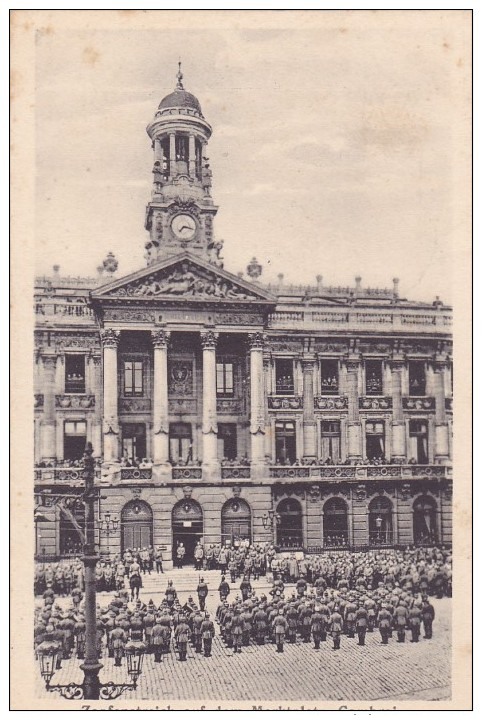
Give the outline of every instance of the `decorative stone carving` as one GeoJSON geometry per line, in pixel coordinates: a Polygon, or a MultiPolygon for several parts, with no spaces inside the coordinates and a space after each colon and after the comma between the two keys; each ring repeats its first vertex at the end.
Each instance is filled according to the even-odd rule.
{"type": "Polygon", "coordinates": [[[151,412],[151,402],[150,398],[134,398],[119,398],[119,412],[134,413],[147,412],[151,412]]]}
{"type": "Polygon", "coordinates": [[[218,338],[218,334],[213,331],[205,331],[200,334],[200,337],[203,350],[206,349],[215,350],[217,344],[218,338]]]}
{"type": "Polygon", "coordinates": [[[312,485],[310,488],[309,493],[310,501],[314,503],[315,502],[319,501],[321,496],[320,487],[317,485],[312,485]]]}
{"type": "Polygon", "coordinates": [[[331,397],[319,396],[315,396],[314,400],[314,404],[315,410],[348,410],[348,398],[345,396],[337,396],[331,397]]]}
{"type": "Polygon", "coordinates": [[[241,414],[243,410],[241,401],[236,399],[224,398],[226,399],[217,399],[217,414],[241,414]]]}
{"type": "Polygon", "coordinates": [[[74,395],[55,395],[55,404],[56,408],[88,409],[95,407],[95,395],[79,394],[74,395]]]}
{"type": "Polygon", "coordinates": [[[443,492],[445,496],[447,499],[451,499],[453,495],[453,484],[451,480],[445,483],[443,487],[443,492]]]}
{"type": "Polygon", "coordinates": [[[252,350],[263,350],[265,346],[265,338],[264,334],[260,332],[250,333],[248,336],[251,351],[252,350]]]}
{"type": "Polygon", "coordinates": [[[365,501],[367,497],[367,489],[365,484],[359,484],[356,486],[355,493],[355,497],[357,501],[365,501]]]}
{"type": "Polygon", "coordinates": [[[365,396],[359,398],[359,408],[363,410],[371,410],[392,409],[392,398],[383,396],[379,397],[373,397],[365,396]]]}
{"type": "Polygon", "coordinates": [[[402,484],[401,488],[400,493],[402,500],[406,501],[410,499],[411,495],[411,484],[408,482],[406,482],[402,484]]]}
{"type": "Polygon", "coordinates": [[[282,340],[275,340],[271,339],[267,340],[267,345],[272,351],[279,352],[300,352],[303,348],[303,344],[301,340],[291,339],[287,337],[282,340]]]}
{"type": "Polygon", "coordinates": [[[161,329],[156,331],[151,331],[151,341],[154,348],[167,348],[169,343],[170,337],[170,332],[161,329]]]}
{"type": "Polygon", "coordinates": [[[42,394],[35,394],[34,397],[34,408],[42,408],[44,404],[44,395],[42,394]]]}
{"type": "Polygon", "coordinates": [[[239,498],[241,494],[241,487],[239,486],[233,486],[232,489],[233,496],[236,498],[239,498]]]}
{"type": "Polygon", "coordinates": [[[103,348],[117,348],[120,338],[120,331],[108,328],[100,331],[100,337],[102,344],[103,348]]]}
{"type": "Polygon", "coordinates": [[[184,486],[182,491],[185,499],[189,499],[193,497],[192,496],[193,488],[189,486],[184,486]]]}
{"type": "Polygon", "coordinates": [[[258,296],[239,286],[228,279],[193,266],[187,262],[183,262],[180,266],[169,272],[165,270],[156,272],[125,286],[120,287],[108,295],[126,297],[175,296],[186,296],[202,298],[237,300],[256,300],[258,296]]]}
{"type": "Polygon", "coordinates": [[[270,466],[269,470],[271,478],[308,478],[310,475],[310,467],[290,466],[286,467],[276,466],[270,466]]]}
{"type": "Polygon", "coordinates": [[[263,320],[262,314],[258,313],[238,313],[216,312],[215,317],[215,324],[222,324],[245,325],[251,325],[262,324],[263,320]]]}
{"type": "Polygon", "coordinates": [[[170,360],[168,370],[168,391],[170,396],[189,396],[193,394],[193,366],[192,361],[186,361],[170,360]]]}
{"type": "Polygon", "coordinates": [[[222,479],[249,479],[251,476],[251,471],[249,466],[221,466],[221,475],[222,479]]]}
{"type": "Polygon", "coordinates": [[[190,480],[198,480],[202,479],[202,467],[186,466],[184,467],[172,467],[172,479],[175,480],[189,479],[190,480]]]}
{"type": "Polygon", "coordinates": [[[367,466],[367,477],[371,478],[380,477],[397,477],[401,475],[401,467],[393,465],[378,465],[376,466],[367,466]]]}
{"type": "Polygon", "coordinates": [[[268,408],[276,410],[298,410],[303,408],[303,399],[301,396],[281,397],[276,397],[268,396],[268,408]]]}
{"type": "Polygon", "coordinates": [[[104,314],[105,320],[120,321],[148,322],[153,323],[156,321],[156,315],[154,312],[150,312],[130,310],[124,310],[121,308],[117,308],[113,309],[106,309],[104,314]]]}
{"type": "Polygon", "coordinates": [[[425,396],[423,397],[402,397],[403,410],[411,410],[430,411],[435,409],[435,397],[425,396]]]}
{"type": "Polygon", "coordinates": [[[142,492],[142,489],[138,487],[135,487],[131,489],[131,493],[134,500],[139,500],[141,496],[142,492]]]}
{"type": "Polygon", "coordinates": [[[325,466],[321,465],[311,467],[311,475],[314,476],[326,479],[332,479],[336,480],[342,478],[354,479],[356,475],[356,467],[348,465],[330,466],[325,466]]]}
{"type": "Polygon", "coordinates": [[[448,412],[452,412],[453,410],[453,398],[445,398],[445,410],[448,412]]]}
{"type": "Polygon", "coordinates": [[[419,465],[415,465],[411,467],[413,476],[424,476],[441,477],[445,476],[446,472],[446,468],[441,465],[429,466],[419,465]]]}
{"type": "Polygon", "coordinates": [[[140,480],[148,480],[152,479],[152,468],[135,468],[129,467],[130,468],[121,467],[121,481],[140,480]]]}

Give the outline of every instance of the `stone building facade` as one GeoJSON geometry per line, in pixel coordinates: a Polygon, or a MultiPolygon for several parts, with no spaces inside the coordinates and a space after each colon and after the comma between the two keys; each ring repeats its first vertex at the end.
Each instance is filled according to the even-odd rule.
{"type": "Polygon", "coordinates": [[[315,285],[285,285],[281,273],[277,284],[262,284],[262,268],[253,258],[244,277],[223,269],[222,244],[214,236],[215,205],[211,196],[211,173],[205,152],[212,131],[196,98],[184,89],[180,73],[175,91],[163,99],[147,129],[154,151],[153,190],[146,212],[146,268],[118,279],[116,258],[110,253],[94,278],[65,278],[55,266],[52,274],[35,280],[35,429],[36,557],[49,558],[76,552],[80,543],[76,526],[82,523],[82,510],[74,500],[82,491],[81,457],[88,440],[98,461],[98,531],[102,553],[151,543],[165,546],[167,562],[181,540],[191,556],[195,542],[274,541],[281,549],[317,552],[323,549],[451,542],[452,486],[452,420],[451,309],[437,299],[429,304],[400,298],[397,278],[389,289],[364,288],[359,277],[353,287],[332,287],[318,275],[315,285]]]}

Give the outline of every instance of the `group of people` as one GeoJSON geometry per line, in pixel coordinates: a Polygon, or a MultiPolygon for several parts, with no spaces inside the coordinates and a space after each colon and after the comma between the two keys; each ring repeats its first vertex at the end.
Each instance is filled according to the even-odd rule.
{"type": "MultiPolygon", "coordinates": [[[[84,468],[85,465],[83,457],[78,459],[45,459],[35,464],[35,468],[84,468]]],[[[95,461],[95,467],[101,467],[102,463],[102,459],[98,457],[95,461]]]]}
{"type": "MultiPolygon", "coordinates": [[[[331,573],[330,586],[325,575],[318,575],[311,586],[303,576],[298,578],[290,596],[279,573],[274,579],[269,595],[256,593],[248,575],[244,573],[240,586],[240,595],[232,597],[230,585],[223,574],[218,588],[219,600],[216,615],[220,637],[233,653],[241,653],[243,647],[274,644],[278,653],[283,653],[285,644],[312,643],[315,650],[320,650],[322,642],[332,641],[333,650],[339,650],[343,639],[357,638],[358,646],[366,646],[366,634],[378,630],[381,638],[375,642],[385,645],[395,635],[398,643],[404,643],[408,632],[412,643],[417,643],[422,635],[426,639],[432,638],[435,609],[429,599],[428,584],[424,581],[402,580],[405,569],[396,574],[390,567],[384,570],[381,580],[374,584],[367,560],[350,574],[338,568],[331,573]]],[[[200,577],[197,589],[197,604],[191,595],[182,607],[173,580],[168,580],[163,599],[157,607],[152,599],[146,604],[139,599],[132,601],[126,588],[118,589],[107,607],[97,609],[97,646],[99,658],[110,657],[118,667],[122,664],[128,641],[142,642],[148,654],[152,654],[155,663],[160,663],[173,649],[181,662],[186,660],[189,647],[196,653],[210,658],[216,631],[213,620],[205,607],[209,589],[204,577],[200,577]]],[[[71,595],[71,605],[61,609],[52,591],[43,593],[43,605],[36,608],[34,637],[36,652],[55,641],[57,653],[56,667],[60,668],[63,660],[73,657],[83,659],[85,655],[85,621],[82,589],[75,589],[71,595]]]]}

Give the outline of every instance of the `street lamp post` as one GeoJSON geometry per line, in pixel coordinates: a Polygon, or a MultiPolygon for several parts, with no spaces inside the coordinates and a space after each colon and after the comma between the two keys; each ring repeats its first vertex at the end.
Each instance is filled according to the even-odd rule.
{"type": "Polygon", "coordinates": [[[96,566],[99,559],[96,553],[95,534],[94,505],[98,497],[94,482],[94,470],[95,462],[91,442],[86,445],[84,456],[84,473],[85,487],[82,499],[85,505],[85,536],[83,554],[85,590],[85,655],[84,662],[80,667],[84,673],[84,680],[82,685],[71,683],[67,685],[57,684],[51,685],[51,680],[56,669],[59,655],[61,651],[61,644],[55,641],[46,640],[38,646],[37,652],[41,673],[48,691],[56,691],[68,699],[83,699],[87,700],[112,699],[119,697],[124,691],[137,689],[137,679],[141,676],[143,659],[146,649],[142,641],[133,639],[125,645],[128,673],[132,681],[131,683],[119,683],[109,682],[103,685],[99,679],[99,672],[103,666],[98,659],[96,605],[96,566]]]}
{"type": "Polygon", "coordinates": [[[85,487],[83,498],[85,505],[85,539],[83,560],[85,576],[85,658],[81,668],[84,672],[83,690],[85,699],[99,700],[100,691],[99,672],[103,666],[98,660],[97,643],[96,598],[96,567],[98,560],[95,549],[94,504],[96,500],[96,495],[94,485],[94,462],[92,445],[89,441],[86,446],[84,457],[84,473],[85,487]]]}

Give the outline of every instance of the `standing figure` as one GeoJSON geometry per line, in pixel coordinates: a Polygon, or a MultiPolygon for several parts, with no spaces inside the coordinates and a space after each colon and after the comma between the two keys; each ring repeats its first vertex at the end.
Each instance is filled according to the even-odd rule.
{"type": "Polygon", "coordinates": [[[333,640],[333,649],[335,650],[340,649],[341,635],[343,628],[343,619],[339,611],[339,607],[335,606],[332,614],[330,618],[329,626],[330,630],[333,640]]]}
{"type": "Polygon", "coordinates": [[[190,630],[186,620],[185,616],[181,616],[179,623],[176,627],[174,634],[174,636],[179,654],[179,661],[186,661],[187,655],[187,646],[190,634],[190,630]]]}
{"type": "Polygon", "coordinates": [[[397,632],[397,639],[399,643],[405,642],[405,635],[406,629],[408,622],[408,611],[402,601],[395,608],[393,616],[393,620],[395,628],[397,632]]]}
{"type": "Polygon", "coordinates": [[[203,645],[204,653],[204,657],[211,657],[211,653],[212,643],[215,633],[214,623],[211,621],[209,613],[205,613],[204,621],[202,622],[201,629],[201,633],[203,645]]]}
{"type": "Polygon", "coordinates": [[[123,628],[121,627],[122,619],[115,619],[115,626],[110,633],[110,645],[113,651],[114,659],[114,666],[121,666],[124,653],[125,644],[127,640],[127,636],[123,628]]]}
{"type": "Polygon", "coordinates": [[[409,626],[412,634],[412,638],[411,642],[415,643],[419,642],[421,619],[422,613],[420,608],[415,603],[411,608],[409,612],[409,626]]]}
{"type": "Polygon", "coordinates": [[[424,639],[432,639],[432,624],[435,617],[435,611],[433,605],[429,602],[427,594],[422,597],[422,618],[424,629],[424,639]]]}
{"type": "Polygon", "coordinates": [[[368,623],[368,615],[367,611],[364,606],[360,606],[356,613],[356,629],[358,636],[358,645],[363,646],[365,645],[365,640],[368,623]]]}
{"type": "Polygon", "coordinates": [[[283,614],[283,610],[281,607],[273,620],[273,627],[275,639],[275,643],[277,647],[277,652],[282,653],[284,649],[284,643],[286,631],[288,627],[287,621],[283,614]]]}
{"type": "Polygon", "coordinates": [[[185,550],[184,543],[180,542],[177,548],[176,554],[177,560],[177,568],[182,568],[185,555],[185,550]]]}
{"type": "Polygon", "coordinates": [[[380,633],[382,640],[382,644],[388,644],[388,640],[391,627],[392,617],[389,611],[386,606],[386,603],[382,603],[381,608],[378,614],[378,625],[380,633]]]}
{"type": "Polygon", "coordinates": [[[315,606],[314,612],[311,618],[311,633],[313,637],[315,651],[320,649],[321,637],[323,629],[323,617],[320,611],[320,606],[315,606]]]}
{"type": "Polygon", "coordinates": [[[204,580],[201,576],[197,589],[200,610],[203,611],[205,610],[205,604],[208,593],[208,587],[204,580]]]}
{"type": "Polygon", "coordinates": [[[239,609],[236,609],[234,612],[231,623],[231,631],[232,641],[234,653],[241,652],[242,639],[243,629],[243,621],[241,617],[239,609]]]}

